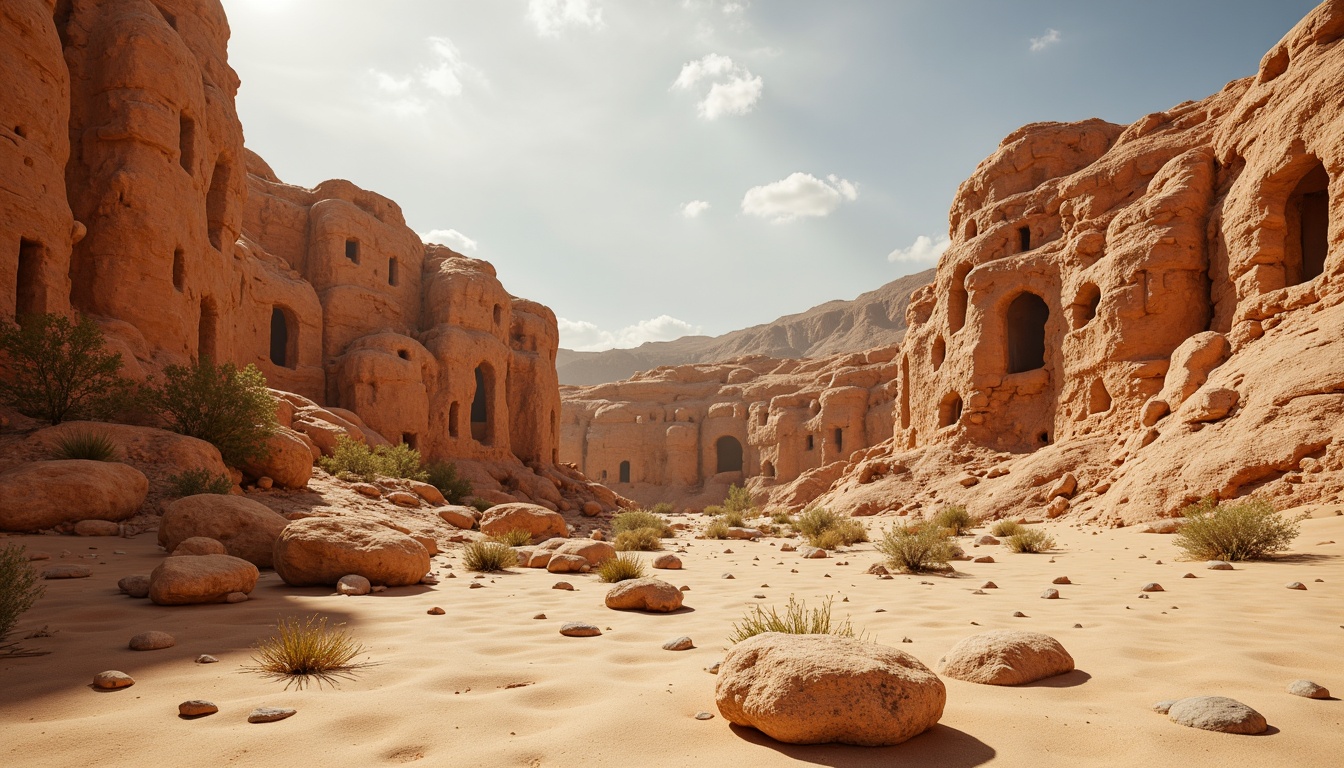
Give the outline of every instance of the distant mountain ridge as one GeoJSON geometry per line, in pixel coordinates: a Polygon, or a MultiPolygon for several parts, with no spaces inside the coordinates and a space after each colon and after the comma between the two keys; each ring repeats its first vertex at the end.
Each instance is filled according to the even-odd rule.
{"type": "Polygon", "coordinates": [[[755,354],[779,358],[812,358],[862,350],[900,342],[906,332],[905,313],[912,291],[933,281],[934,271],[930,269],[900,278],[850,300],[829,301],[800,313],[781,317],[771,322],[717,336],[688,336],[665,342],[648,342],[636,348],[588,352],[559,349],[556,362],[560,383],[570,385],[595,385],[625,379],[637,372],[662,366],[714,362],[755,354]]]}

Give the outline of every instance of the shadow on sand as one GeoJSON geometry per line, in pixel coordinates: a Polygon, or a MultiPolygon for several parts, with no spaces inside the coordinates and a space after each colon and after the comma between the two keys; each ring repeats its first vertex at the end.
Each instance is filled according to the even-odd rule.
{"type": "Polygon", "coordinates": [[[965,732],[940,724],[902,744],[889,747],[866,747],[834,744],[812,745],[794,745],[777,742],[756,729],[735,725],[729,725],[732,732],[747,742],[774,750],[792,759],[819,765],[855,768],[870,766],[882,766],[886,768],[968,768],[990,762],[996,755],[996,750],[965,732]]]}

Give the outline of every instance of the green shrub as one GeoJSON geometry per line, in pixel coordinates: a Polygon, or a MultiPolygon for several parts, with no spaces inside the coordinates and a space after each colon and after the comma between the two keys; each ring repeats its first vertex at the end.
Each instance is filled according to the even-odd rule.
{"type": "Polygon", "coordinates": [[[706,528],[704,532],[704,536],[709,539],[727,539],[729,526],[721,517],[714,519],[706,528]]]}
{"type": "Polygon", "coordinates": [[[204,494],[210,494],[229,495],[234,485],[232,479],[226,475],[212,475],[207,469],[189,469],[181,473],[171,475],[167,478],[170,488],[171,496],[182,497],[204,494]]]}
{"type": "Polygon", "coordinates": [[[659,537],[667,537],[672,535],[672,529],[666,519],[652,512],[640,509],[619,513],[612,520],[612,529],[614,533],[644,529],[653,529],[659,537]]]}
{"type": "Polygon", "coordinates": [[[479,512],[484,512],[491,508],[493,504],[485,500],[478,497],[473,497],[469,503],[470,506],[479,512]]]}
{"type": "Polygon", "coordinates": [[[660,531],[653,528],[637,528],[622,531],[615,536],[613,543],[614,548],[619,551],[656,551],[662,548],[660,531]]]}
{"type": "Polygon", "coordinates": [[[161,414],[172,431],[204,440],[216,446],[227,464],[237,466],[248,461],[266,458],[269,450],[267,440],[276,430],[275,411],[277,402],[268,390],[265,378],[253,364],[241,369],[230,363],[216,364],[207,357],[188,366],[172,365],[165,369],[162,383],[151,383],[144,389],[146,402],[161,414]]]}
{"type": "Polygon", "coordinates": [[[101,329],[89,317],[81,316],[74,322],[60,315],[42,314],[23,317],[19,325],[0,324],[0,404],[11,406],[25,415],[57,424],[69,420],[106,418],[134,401],[134,385],[120,375],[122,360],[120,354],[107,351],[101,329]]]}
{"type": "Polygon", "coordinates": [[[350,678],[355,671],[372,665],[353,661],[367,650],[341,627],[329,628],[325,617],[311,615],[301,622],[298,618],[283,619],[278,625],[275,635],[258,643],[252,658],[257,665],[246,669],[277,679],[283,679],[302,688],[309,680],[332,683],[339,677],[350,678]]]}
{"type": "Polygon", "coordinates": [[[722,505],[726,511],[742,513],[745,516],[751,516],[749,513],[754,511],[750,493],[748,489],[732,484],[729,489],[726,497],[722,505]]]}
{"type": "Polygon", "coordinates": [[[7,643],[6,639],[13,630],[22,614],[31,608],[43,594],[45,588],[38,583],[38,575],[30,564],[25,548],[17,543],[0,547],[0,656],[21,656],[38,655],[37,652],[22,649],[11,643],[7,643]]]}
{"type": "Polygon", "coordinates": [[[424,467],[426,477],[425,481],[436,487],[444,496],[449,504],[459,505],[466,504],[472,493],[472,486],[468,480],[458,476],[456,465],[450,462],[435,461],[424,467]]]}
{"type": "Polygon", "coordinates": [[[664,502],[661,502],[654,505],[650,510],[653,514],[664,517],[671,514],[675,511],[672,504],[664,502]]]}
{"type": "Polygon", "coordinates": [[[1019,553],[1042,553],[1055,547],[1055,540],[1044,531],[1038,528],[1024,528],[1006,538],[1005,544],[1011,551],[1019,553]]]}
{"type": "Polygon", "coordinates": [[[771,515],[772,522],[779,525],[793,525],[795,521],[793,517],[786,511],[777,511],[771,515]]]}
{"type": "Polygon", "coordinates": [[[500,571],[517,565],[517,553],[508,545],[492,541],[479,541],[469,543],[464,547],[463,562],[465,568],[470,571],[482,573],[500,571]]]}
{"type": "Polygon", "coordinates": [[[730,643],[736,644],[756,635],[768,632],[776,632],[790,634],[828,634],[854,638],[855,634],[849,620],[832,623],[832,597],[826,597],[820,608],[808,609],[805,602],[790,597],[783,616],[774,608],[765,609],[758,604],[738,623],[734,623],[729,639],[730,643]]]}
{"type": "Polygon", "coordinates": [[[934,518],[934,523],[951,531],[952,535],[959,536],[968,532],[976,523],[973,517],[969,514],[964,506],[957,505],[944,508],[934,518]]]}
{"type": "Polygon", "coordinates": [[[1299,533],[1299,523],[1302,518],[1283,518],[1267,500],[1251,497],[1238,502],[1220,505],[1211,496],[1183,511],[1187,521],[1177,534],[1174,543],[1189,557],[1202,560],[1216,559],[1230,561],[1262,559],[1287,549],[1299,533]]]}
{"type": "Polygon", "coordinates": [[[1006,537],[1011,536],[1023,530],[1023,526],[1014,520],[1005,520],[996,521],[990,530],[990,534],[996,537],[1006,537]]]}
{"type": "Polygon", "coordinates": [[[955,547],[943,529],[936,525],[918,523],[910,525],[897,526],[885,531],[883,537],[876,545],[876,549],[886,557],[889,565],[898,570],[909,573],[946,569],[948,563],[956,553],[955,547]]]}
{"type": "Polygon", "coordinates": [[[870,540],[862,524],[852,518],[846,517],[821,507],[814,507],[806,510],[795,519],[793,523],[795,530],[804,535],[811,545],[827,549],[832,549],[870,540]]]}
{"type": "Polygon", "coordinates": [[[404,443],[400,443],[391,446],[387,445],[379,445],[373,450],[379,474],[387,477],[409,479],[423,482],[427,480],[428,474],[424,469],[421,454],[415,449],[404,443]]]}
{"type": "Polygon", "coordinates": [[[524,546],[530,544],[532,540],[532,535],[528,530],[519,528],[507,531],[501,534],[497,534],[490,537],[490,542],[500,543],[510,547],[524,546]]]}
{"type": "Polygon", "coordinates": [[[369,482],[377,478],[379,467],[377,458],[366,444],[341,434],[337,439],[332,456],[322,456],[318,462],[323,469],[335,476],[352,475],[369,482]]]}
{"type": "Polygon", "coordinates": [[[617,556],[606,559],[595,568],[601,582],[610,583],[616,583],[624,580],[640,578],[644,577],[646,572],[642,560],[634,555],[618,554],[617,556]]]}
{"type": "Polygon", "coordinates": [[[726,509],[719,517],[728,527],[747,527],[747,522],[745,516],[741,511],[726,509]]]}
{"type": "Polygon", "coordinates": [[[703,509],[701,513],[703,516],[716,517],[724,513],[724,508],[719,505],[709,505],[703,509]]]}
{"type": "Polygon", "coordinates": [[[88,460],[108,462],[116,461],[118,453],[116,443],[105,433],[93,430],[68,432],[58,437],[51,458],[65,460],[88,460]]]}

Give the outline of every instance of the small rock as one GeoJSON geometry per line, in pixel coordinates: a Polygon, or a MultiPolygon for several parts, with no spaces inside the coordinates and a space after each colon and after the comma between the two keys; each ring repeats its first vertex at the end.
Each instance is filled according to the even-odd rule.
{"type": "Polygon", "coordinates": [[[282,720],[292,716],[296,714],[296,710],[291,708],[258,707],[250,712],[247,719],[249,723],[267,723],[282,720]]]}
{"type": "Polygon", "coordinates": [[[236,604],[249,600],[249,594],[242,592],[230,592],[225,597],[225,602],[229,604],[236,604]]]}
{"type": "Polygon", "coordinates": [[[1145,584],[1141,591],[1146,593],[1159,592],[1165,591],[1159,583],[1151,583],[1145,584]]]}
{"type": "Polygon", "coordinates": [[[796,551],[796,546],[790,543],[784,543],[780,545],[779,551],[784,552],[791,552],[796,551]]]}
{"type": "Polygon", "coordinates": [[[709,667],[704,669],[711,674],[718,674],[722,661],[715,663],[709,667]]]}
{"type": "Polygon", "coordinates": [[[477,581],[473,581],[469,586],[470,589],[478,589],[484,587],[484,585],[477,581]]]}
{"type": "Polygon", "coordinates": [[[903,643],[912,643],[914,642],[911,638],[907,637],[903,637],[901,641],[903,643]]]}
{"type": "Polygon", "coordinates": [[[560,581],[555,583],[551,588],[557,590],[574,591],[575,588],[569,583],[564,581],[560,581]]]}
{"type": "Polygon", "coordinates": [[[1185,573],[1182,578],[1186,578],[1189,579],[1194,578],[1198,578],[1192,573],[1185,573]]]}
{"type": "Polygon", "coordinates": [[[973,563],[987,564],[991,564],[996,562],[992,556],[982,556],[973,558],[973,563]]]}
{"type": "Polygon", "coordinates": [[[370,591],[372,593],[380,593],[385,592],[387,588],[386,585],[373,585],[370,591]]]}
{"type": "Polygon", "coordinates": [[[997,585],[991,581],[987,581],[982,585],[981,589],[998,589],[997,585]]]}
{"type": "Polygon", "coordinates": [[[1072,628],[1079,629],[1083,628],[1083,624],[1075,623],[1072,628]]]}
{"type": "Polygon", "coordinates": [[[48,552],[33,551],[28,553],[28,560],[31,561],[50,560],[51,556],[48,552]]]}
{"type": "Polygon", "coordinates": [[[1212,570],[1233,570],[1233,566],[1228,562],[1217,560],[1207,561],[1206,568],[1212,570]]]}
{"type": "Polygon", "coordinates": [[[427,615],[444,615],[445,611],[440,607],[436,606],[429,609],[428,608],[427,615]]]}
{"type": "Polygon", "coordinates": [[[535,615],[534,614],[533,619],[536,620],[545,620],[547,617],[545,613],[539,613],[535,615]]]}
{"type": "Polygon", "coordinates": [[[876,575],[887,575],[889,572],[885,565],[877,563],[869,567],[866,572],[867,574],[876,575]]]}
{"type": "Polygon", "coordinates": [[[202,654],[195,659],[195,663],[202,664],[217,663],[220,659],[208,654],[202,654]]]}
{"type": "Polygon", "coordinates": [[[267,476],[263,476],[257,479],[256,485],[259,489],[268,490],[272,488],[274,484],[273,479],[267,476]]]}
{"type": "Polygon", "coordinates": [[[1041,593],[1040,597],[1043,599],[1059,599],[1060,595],[1059,590],[1052,588],[1048,588],[1041,593]]]}
{"type": "Polygon", "coordinates": [[[372,586],[369,580],[361,575],[354,574],[350,574],[340,578],[336,585],[337,592],[342,595],[353,596],[358,596],[367,595],[370,591],[372,586]]]}
{"type": "Polygon", "coordinates": [[[878,577],[879,580],[893,580],[893,576],[889,574],[885,574],[878,577]]]}
{"type": "Polygon", "coordinates": [[[984,595],[989,594],[982,589],[978,589],[973,591],[972,590],[971,594],[976,595],[984,595]]]}
{"type": "Polygon", "coordinates": [[[1071,585],[1072,583],[1068,576],[1062,576],[1054,579],[1051,583],[1058,585],[1071,585]]]}
{"type": "Polygon", "coordinates": [[[725,573],[721,575],[722,580],[723,579],[735,579],[734,575],[730,573],[725,573]]]}
{"type": "Polygon", "coordinates": [[[183,717],[199,717],[216,713],[218,712],[218,707],[210,701],[197,699],[199,700],[189,700],[179,704],[179,715],[183,717]]]}
{"type": "Polygon", "coordinates": [[[1307,590],[1306,586],[1300,582],[1291,582],[1285,585],[1287,589],[1296,590],[1307,590]]]}
{"type": "Polygon", "coordinates": [[[590,533],[590,538],[595,541],[605,541],[605,533],[600,530],[595,530],[590,533]]]}
{"type": "Polygon", "coordinates": [[[432,586],[439,584],[440,580],[438,576],[432,573],[427,573],[420,579],[420,584],[432,586]]]}
{"type": "Polygon", "coordinates": [[[758,599],[766,599],[766,595],[762,593],[758,593],[753,595],[753,598],[758,599]]]}
{"type": "Polygon", "coordinates": [[[682,636],[666,642],[662,645],[663,650],[674,651],[680,651],[692,649],[694,646],[690,637],[686,636],[682,636]]]}
{"type": "Polygon", "coordinates": [[[73,531],[77,536],[92,536],[103,537],[120,535],[120,527],[119,523],[103,520],[82,520],[75,524],[73,531]]]}
{"type": "Polygon", "coordinates": [[[92,576],[92,571],[88,566],[74,565],[57,565],[46,568],[42,574],[42,579],[63,579],[86,578],[92,576]]]}
{"type": "Polygon", "coordinates": [[[714,718],[714,714],[704,711],[700,711],[695,714],[695,719],[700,720],[709,720],[714,718]]]}
{"type": "Polygon", "coordinates": [[[1331,697],[1329,690],[1311,681],[1299,679],[1289,684],[1287,692],[1293,695],[1314,699],[1327,699],[1331,697]]]}
{"type": "Polygon", "coordinates": [[[148,575],[141,574],[123,577],[118,582],[118,587],[121,592],[133,598],[147,598],[149,594],[149,590],[150,580],[148,575]]]}
{"type": "Polygon", "coordinates": [[[93,685],[99,689],[108,690],[118,689],[128,687],[134,684],[134,679],[125,673],[113,670],[101,672],[93,678],[93,685]]]}
{"type": "Polygon", "coordinates": [[[991,535],[985,534],[977,537],[972,541],[976,545],[995,545],[1000,544],[1000,540],[991,535]]]}
{"type": "Polygon", "coordinates": [[[731,549],[725,549],[724,551],[723,549],[723,554],[733,554],[733,550],[731,549]]]}
{"type": "Polygon", "coordinates": [[[409,508],[418,508],[421,504],[421,500],[418,495],[405,491],[394,491],[386,494],[386,500],[391,502],[397,506],[409,508]]]}
{"type": "Polygon", "coordinates": [[[1155,561],[1155,564],[1160,565],[1164,564],[1163,563],[1163,561],[1159,559],[1155,561]]]}
{"type": "Polygon", "coordinates": [[[1168,714],[1169,711],[1172,705],[1176,703],[1176,700],[1164,700],[1154,703],[1151,707],[1152,711],[1161,714],[1168,714]]]}
{"type": "Polygon", "coordinates": [[[652,567],[656,569],[661,569],[678,570],[682,568],[682,562],[676,555],[669,553],[665,553],[655,558],[652,562],[652,567]]]}
{"type": "Polygon", "coordinates": [[[1016,618],[1027,618],[1027,615],[1019,611],[1016,611],[1011,615],[1016,618]]]}
{"type": "Polygon", "coordinates": [[[1185,726],[1226,733],[1245,734],[1256,734],[1264,732],[1268,727],[1265,718],[1259,713],[1243,703],[1226,697],[1212,696],[1201,696],[1178,700],[1169,707],[1168,715],[1172,721],[1185,726]]]}
{"type": "Polygon", "coordinates": [[[151,631],[134,635],[129,642],[129,649],[139,651],[148,651],[168,648],[175,645],[175,638],[167,633],[159,631],[151,631]]]}
{"type": "Polygon", "coordinates": [[[805,559],[824,559],[830,556],[824,548],[805,546],[799,548],[798,552],[801,557],[805,559]]]}
{"type": "Polygon", "coordinates": [[[687,585],[683,585],[679,587],[679,591],[686,592],[691,591],[691,587],[687,585]]]}
{"type": "Polygon", "coordinates": [[[603,632],[596,626],[591,624],[579,622],[567,622],[559,630],[560,634],[569,637],[587,637],[600,636],[603,632]]]}

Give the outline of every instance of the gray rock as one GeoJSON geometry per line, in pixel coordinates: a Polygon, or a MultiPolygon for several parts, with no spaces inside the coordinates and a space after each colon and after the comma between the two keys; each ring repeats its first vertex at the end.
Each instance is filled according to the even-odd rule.
{"type": "Polygon", "coordinates": [[[175,645],[175,638],[167,633],[159,631],[151,631],[134,635],[129,642],[129,649],[139,651],[146,651],[170,648],[175,645]]]}
{"type": "Polygon", "coordinates": [[[205,700],[189,700],[179,704],[179,715],[183,717],[199,717],[212,714],[218,712],[218,707],[212,702],[205,700]]]}
{"type": "Polygon", "coordinates": [[[603,632],[596,626],[591,624],[579,622],[568,622],[560,627],[560,634],[569,637],[587,637],[600,636],[603,632]]]}
{"type": "Polygon", "coordinates": [[[337,592],[342,595],[353,596],[361,596],[369,594],[372,587],[371,582],[366,578],[360,575],[354,574],[350,574],[340,578],[336,585],[337,592]]]}
{"type": "Polygon", "coordinates": [[[42,572],[42,579],[63,579],[86,578],[92,576],[92,571],[88,566],[74,565],[55,565],[47,568],[42,572]]]}
{"type": "Polygon", "coordinates": [[[229,604],[235,604],[245,602],[250,599],[248,594],[243,592],[230,592],[225,597],[225,602],[229,604]]]}
{"type": "Polygon", "coordinates": [[[1041,593],[1040,597],[1043,599],[1059,599],[1060,595],[1059,590],[1052,588],[1048,588],[1041,593]]]}
{"type": "Polygon", "coordinates": [[[121,592],[133,598],[148,598],[149,594],[150,580],[148,574],[139,574],[124,577],[118,581],[118,587],[121,592]]]}
{"type": "Polygon", "coordinates": [[[1217,560],[1212,560],[1207,562],[1206,567],[1211,570],[1233,570],[1233,566],[1229,562],[1217,560]]]}
{"type": "Polygon", "coordinates": [[[682,636],[666,642],[662,646],[663,650],[674,651],[680,651],[692,649],[694,646],[691,638],[687,636],[682,636]]]}
{"type": "Polygon", "coordinates": [[[798,554],[805,559],[824,559],[830,557],[826,550],[818,547],[804,546],[798,549],[798,554]]]}
{"type": "Polygon", "coordinates": [[[1172,706],[1178,700],[1164,700],[1154,703],[1150,708],[1155,712],[1161,714],[1167,714],[1172,706]]]}
{"type": "Polygon", "coordinates": [[[1331,697],[1329,690],[1311,681],[1299,679],[1291,683],[1287,688],[1287,692],[1293,695],[1314,699],[1327,699],[1331,697]]]}
{"type": "Polygon", "coordinates": [[[1168,712],[1171,721],[1188,727],[1233,734],[1256,734],[1264,732],[1268,727],[1265,718],[1252,708],[1231,698],[1216,696],[1201,696],[1182,699],[1172,704],[1168,712]]]}
{"type": "Polygon", "coordinates": [[[247,719],[249,723],[267,723],[282,720],[290,717],[296,714],[296,710],[291,708],[258,707],[250,712],[247,719]]]}
{"type": "Polygon", "coordinates": [[[700,711],[695,714],[695,719],[700,720],[709,720],[714,718],[713,714],[706,711],[700,711]]]}
{"type": "Polygon", "coordinates": [[[208,654],[203,654],[198,656],[195,662],[200,664],[217,663],[220,659],[208,654]]]}
{"type": "Polygon", "coordinates": [[[134,679],[125,673],[114,670],[102,672],[96,675],[93,680],[93,685],[99,689],[108,690],[118,689],[128,687],[134,684],[134,679]]]}

